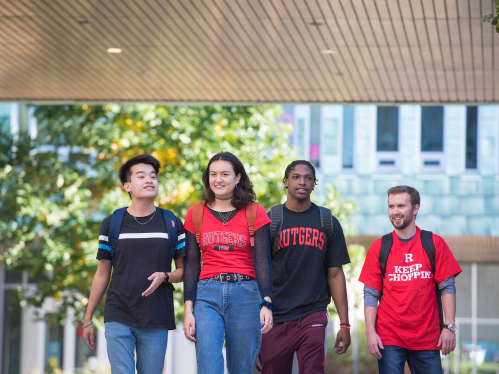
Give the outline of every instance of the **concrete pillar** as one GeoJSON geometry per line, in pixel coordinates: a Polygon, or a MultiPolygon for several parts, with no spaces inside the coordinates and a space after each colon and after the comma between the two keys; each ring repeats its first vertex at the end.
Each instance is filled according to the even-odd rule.
{"type": "Polygon", "coordinates": [[[45,359],[46,333],[46,325],[44,321],[37,321],[35,311],[36,309],[32,307],[24,306],[22,312],[21,339],[21,374],[40,374],[44,373],[45,359]]]}
{"type": "Polygon", "coordinates": [[[68,311],[68,315],[64,329],[64,340],[63,363],[63,373],[68,374],[74,373],[75,367],[76,341],[76,328],[73,323],[75,314],[74,309],[70,308],[68,311]]]}

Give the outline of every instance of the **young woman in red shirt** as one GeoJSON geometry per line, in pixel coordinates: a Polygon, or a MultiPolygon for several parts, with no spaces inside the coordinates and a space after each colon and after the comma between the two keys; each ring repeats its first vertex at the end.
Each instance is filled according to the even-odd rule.
{"type": "Polygon", "coordinates": [[[223,345],[226,341],[227,370],[232,374],[253,374],[252,369],[260,348],[262,336],[272,328],[272,309],[276,307],[272,302],[272,270],[269,239],[269,219],[263,207],[255,202],[256,198],[252,185],[240,160],[230,152],[223,152],[212,157],[202,177],[205,190],[202,197],[202,202],[188,211],[185,225],[187,246],[184,273],[184,333],[187,339],[196,343],[196,352],[199,374],[219,374],[224,372],[223,345]]]}

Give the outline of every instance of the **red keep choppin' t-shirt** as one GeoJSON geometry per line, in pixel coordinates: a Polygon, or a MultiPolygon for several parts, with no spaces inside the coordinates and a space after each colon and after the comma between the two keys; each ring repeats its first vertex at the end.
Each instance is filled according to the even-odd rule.
{"type": "Polygon", "coordinates": [[[451,276],[456,276],[460,273],[461,269],[449,248],[443,239],[437,235],[433,234],[433,239],[435,247],[435,280],[432,273],[430,261],[422,245],[420,237],[421,230],[417,228],[416,234],[413,240],[405,244],[400,241],[395,232],[392,232],[393,244],[387,261],[385,277],[382,283],[379,259],[381,244],[381,239],[376,240],[370,247],[360,276],[359,281],[370,287],[384,292],[378,307],[376,326],[376,331],[384,345],[392,345],[413,350],[437,350],[442,348],[437,346],[440,333],[435,281],[439,284],[451,276]]]}
{"type": "MultiPolygon", "coordinates": [[[[200,247],[202,254],[202,266],[200,279],[204,279],[213,277],[223,273],[236,273],[249,276],[255,279],[255,273],[253,259],[253,255],[250,243],[249,227],[247,223],[245,209],[240,209],[235,216],[225,225],[214,217],[205,205],[203,216],[203,220],[200,231],[200,247]]],[[[258,205],[256,220],[254,226],[255,231],[267,224],[271,222],[262,206],[258,205]]],[[[184,226],[184,228],[195,235],[196,232],[192,222],[192,208],[188,211],[184,226]]]]}

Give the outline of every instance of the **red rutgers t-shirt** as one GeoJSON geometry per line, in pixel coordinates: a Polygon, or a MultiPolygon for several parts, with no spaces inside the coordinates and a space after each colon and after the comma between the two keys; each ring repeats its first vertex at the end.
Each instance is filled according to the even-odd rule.
{"type": "Polygon", "coordinates": [[[379,259],[381,244],[381,239],[376,240],[370,247],[360,276],[359,281],[370,287],[384,292],[379,304],[376,323],[376,331],[384,345],[392,345],[413,350],[438,350],[442,348],[437,346],[440,334],[439,319],[436,295],[435,281],[439,284],[451,276],[456,276],[460,273],[461,269],[449,248],[443,239],[437,235],[433,234],[433,240],[436,252],[435,257],[435,280],[432,273],[430,261],[422,245],[420,237],[421,230],[417,228],[415,238],[405,244],[400,241],[395,232],[392,233],[393,243],[387,262],[385,276],[382,283],[379,259]]]}
{"type": "MultiPolygon", "coordinates": [[[[225,225],[214,217],[205,205],[203,216],[203,220],[200,232],[200,247],[202,254],[202,267],[200,275],[200,279],[204,279],[213,277],[223,273],[237,273],[255,278],[255,273],[253,261],[253,255],[250,243],[249,227],[247,223],[245,209],[240,209],[235,216],[225,225]]],[[[267,224],[271,222],[262,206],[258,204],[257,217],[254,226],[255,231],[267,224]]],[[[195,235],[196,232],[192,222],[192,208],[188,211],[184,226],[184,228],[195,235]]]]}

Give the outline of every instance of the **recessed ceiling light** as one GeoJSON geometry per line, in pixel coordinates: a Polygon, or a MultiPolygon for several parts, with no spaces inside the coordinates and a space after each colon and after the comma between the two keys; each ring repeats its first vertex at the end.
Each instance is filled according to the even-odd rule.
{"type": "Polygon", "coordinates": [[[321,53],[324,54],[333,54],[334,52],[335,51],[328,49],[324,49],[326,50],[322,50],[321,53]]]}
{"type": "Polygon", "coordinates": [[[122,49],[118,48],[108,48],[107,51],[109,53],[121,53],[122,51],[122,49]]]}

